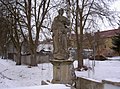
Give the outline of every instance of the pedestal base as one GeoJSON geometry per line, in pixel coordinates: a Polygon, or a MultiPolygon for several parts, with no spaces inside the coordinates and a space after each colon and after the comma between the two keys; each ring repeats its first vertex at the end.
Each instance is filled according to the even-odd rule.
{"type": "Polygon", "coordinates": [[[53,78],[52,83],[56,83],[65,84],[72,84],[73,76],[73,72],[72,74],[73,70],[72,72],[73,68],[72,66],[74,65],[72,65],[73,61],[69,60],[52,60],[50,61],[53,65],[53,78]]]}

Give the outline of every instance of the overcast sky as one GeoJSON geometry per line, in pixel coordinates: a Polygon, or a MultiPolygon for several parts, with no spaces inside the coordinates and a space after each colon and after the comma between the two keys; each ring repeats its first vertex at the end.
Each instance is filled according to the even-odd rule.
{"type": "MultiPolygon", "coordinates": [[[[115,10],[120,13],[120,0],[118,0],[111,5],[111,9],[115,10]]],[[[115,27],[114,27],[107,25],[109,26],[102,26],[104,25],[101,26],[102,30],[101,28],[102,32],[104,30],[111,30],[115,28],[119,28],[118,27],[117,23],[115,27]]],[[[119,15],[120,17],[120,14],[119,15]]]]}
{"type": "Polygon", "coordinates": [[[114,8],[118,11],[120,11],[120,0],[118,0],[111,6],[114,8]]]}
{"type": "MultiPolygon", "coordinates": [[[[100,26],[101,27],[100,31],[109,30],[115,29],[119,27],[118,26],[117,23],[114,27],[107,24],[106,25],[105,27],[102,22],[100,26]]],[[[111,9],[118,11],[120,13],[120,0],[115,0],[117,1],[112,4],[111,5],[111,9]]],[[[42,33],[41,34],[40,38],[43,39],[45,38],[42,33]]],[[[56,12],[52,13],[56,15],[57,12],[55,13],[56,12]]],[[[118,15],[120,16],[120,14],[118,15]]],[[[106,21],[106,23],[107,23],[107,22],[106,21]]]]}

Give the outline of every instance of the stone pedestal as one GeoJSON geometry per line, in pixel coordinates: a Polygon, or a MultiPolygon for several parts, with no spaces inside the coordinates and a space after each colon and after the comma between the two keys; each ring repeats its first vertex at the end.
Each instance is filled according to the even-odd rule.
{"type": "Polygon", "coordinates": [[[51,62],[53,65],[53,78],[52,83],[56,83],[65,84],[72,84],[73,76],[72,74],[73,70],[72,72],[73,68],[72,66],[74,65],[72,65],[73,61],[69,60],[51,60],[51,62]]]}

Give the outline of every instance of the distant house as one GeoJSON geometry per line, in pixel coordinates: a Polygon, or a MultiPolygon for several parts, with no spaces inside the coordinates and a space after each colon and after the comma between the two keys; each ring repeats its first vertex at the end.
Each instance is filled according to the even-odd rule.
{"type": "MultiPolygon", "coordinates": [[[[93,49],[95,46],[95,50],[96,54],[102,54],[100,55],[111,56],[116,55],[118,54],[111,49],[112,45],[112,37],[116,35],[116,33],[120,33],[120,29],[111,29],[113,30],[99,31],[95,32],[94,35],[90,33],[85,33],[83,36],[83,49],[93,49]]],[[[72,47],[76,47],[76,42],[77,44],[76,40],[77,42],[75,34],[72,34],[70,40],[71,43],[70,43],[72,47]]]]}
{"type": "MultiPolygon", "coordinates": [[[[112,30],[102,31],[100,32],[99,30],[98,32],[95,33],[96,38],[98,38],[98,41],[99,39],[102,39],[102,42],[104,43],[99,46],[99,50],[96,51],[99,51],[99,53],[105,55],[105,56],[113,56],[113,55],[117,55],[117,53],[115,52],[111,48],[113,45],[112,45],[112,38],[116,35],[116,33],[120,33],[120,29],[112,29],[112,30]],[[97,36],[99,36],[97,37],[97,36]]],[[[97,40],[97,39],[96,40],[97,40]]]]}
{"type": "Polygon", "coordinates": [[[42,50],[46,51],[50,51],[53,52],[53,43],[52,39],[48,39],[40,42],[38,47],[37,50],[38,52],[42,50]]]}

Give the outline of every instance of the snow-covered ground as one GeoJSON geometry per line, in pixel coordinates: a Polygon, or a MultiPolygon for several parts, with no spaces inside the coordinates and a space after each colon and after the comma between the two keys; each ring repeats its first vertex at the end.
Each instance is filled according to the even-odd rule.
{"type": "Polygon", "coordinates": [[[52,80],[52,64],[48,63],[44,64],[39,64],[38,67],[27,68],[29,67],[25,65],[16,66],[15,64],[16,63],[10,60],[0,59],[0,89],[5,88],[12,88],[17,87],[32,86],[41,85],[41,80],[52,80]]]}
{"type": "Polygon", "coordinates": [[[108,57],[109,60],[116,61],[120,61],[120,56],[117,56],[113,57],[108,57]]]}
{"type": "MultiPolygon", "coordinates": [[[[105,80],[107,80],[115,82],[120,82],[120,61],[117,61],[112,58],[110,58],[114,60],[100,61],[95,61],[95,66],[91,66],[94,64],[94,61],[89,61],[88,59],[84,60],[84,64],[89,67],[90,67],[88,71],[84,71],[80,72],[79,71],[75,71],[77,76],[79,77],[83,77],[92,79],[100,81],[105,80]]],[[[77,65],[77,62],[74,62],[74,65],[77,65]]]]}
{"type": "MultiPolygon", "coordinates": [[[[11,88],[8,89],[70,89],[70,87],[66,87],[65,85],[61,84],[52,84],[48,85],[36,86],[25,87],[21,87],[11,88]]],[[[3,89],[7,89],[9,88],[5,88],[3,89]]]]}
{"type": "MultiPolygon", "coordinates": [[[[28,68],[28,66],[24,65],[17,66],[16,67],[15,62],[12,61],[7,59],[1,59],[0,57],[0,89],[9,89],[7,88],[14,89],[69,89],[71,88],[67,87],[64,85],[57,84],[55,85],[41,86],[41,81],[44,80],[52,80],[52,75],[53,68],[52,64],[48,63],[40,64],[39,63],[37,67],[28,68]],[[19,88],[22,87],[24,88],[19,88]]],[[[93,79],[100,81],[105,79],[120,82],[120,61],[113,61],[115,60],[107,61],[95,61],[95,66],[93,71],[92,65],[93,61],[89,61],[87,58],[84,62],[85,65],[92,68],[89,69],[91,70],[85,71],[80,72],[76,71],[76,75],[82,77],[80,76],[93,79]]],[[[77,67],[77,61],[75,61],[74,64],[75,67],[77,67]]]]}

